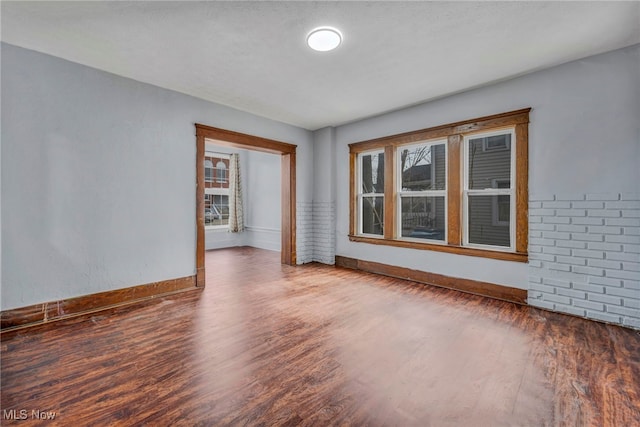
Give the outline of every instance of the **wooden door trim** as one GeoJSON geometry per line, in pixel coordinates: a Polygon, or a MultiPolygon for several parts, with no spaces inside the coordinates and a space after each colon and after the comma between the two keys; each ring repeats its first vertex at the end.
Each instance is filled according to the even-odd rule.
{"type": "Polygon", "coordinates": [[[197,227],[196,236],[196,286],[205,287],[205,258],[204,189],[204,166],[205,140],[212,140],[217,145],[263,152],[281,155],[281,209],[282,213],[281,248],[281,263],[294,266],[297,261],[296,250],[296,145],[238,132],[217,128],[196,123],[196,223],[197,227]]]}

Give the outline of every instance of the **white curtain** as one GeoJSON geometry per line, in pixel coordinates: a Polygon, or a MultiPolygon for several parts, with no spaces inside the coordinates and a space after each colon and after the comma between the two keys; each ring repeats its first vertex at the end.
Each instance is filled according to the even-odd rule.
{"type": "Polygon", "coordinates": [[[243,206],[242,190],[239,159],[239,154],[230,154],[229,184],[229,232],[240,232],[244,231],[243,206]]]}

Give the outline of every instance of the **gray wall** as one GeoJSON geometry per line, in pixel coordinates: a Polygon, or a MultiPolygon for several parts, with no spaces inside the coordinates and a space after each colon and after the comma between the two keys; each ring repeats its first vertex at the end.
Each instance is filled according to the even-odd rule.
{"type": "Polygon", "coordinates": [[[640,113],[640,86],[637,79],[640,74],[639,45],[584,59],[496,84],[336,128],[336,194],[336,254],[427,271],[450,276],[480,280],[524,289],[528,288],[528,264],[425,251],[349,242],[348,236],[349,188],[348,144],[356,142],[493,114],[531,107],[529,170],[530,193],[614,193],[637,192],[640,175],[640,134],[638,124],[640,113]]]}
{"type": "Polygon", "coordinates": [[[2,207],[2,310],[190,275],[195,273],[195,122],[297,144],[297,199],[310,202],[313,189],[313,136],[311,132],[181,94],[113,75],[56,58],[2,43],[1,47],[2,65],[2,207]]]}

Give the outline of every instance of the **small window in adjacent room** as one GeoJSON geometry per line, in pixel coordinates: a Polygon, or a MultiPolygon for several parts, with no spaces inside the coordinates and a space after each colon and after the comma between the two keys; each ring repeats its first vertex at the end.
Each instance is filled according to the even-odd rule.
{"type": "Polygon", "coordinates": [[[229,155],[210,152],[205,152],[205,225],[206,229],[225,228],[228,226],[229,216],[229,196],[228,169],[229,155]]]}

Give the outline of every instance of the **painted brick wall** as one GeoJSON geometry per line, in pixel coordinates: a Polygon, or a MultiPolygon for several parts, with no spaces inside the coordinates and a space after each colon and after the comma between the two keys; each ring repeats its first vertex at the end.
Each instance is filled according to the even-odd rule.
{"type": "Polygon", "coordinates": [[[310,202],[296,202],[296,240],[297,264],[301,264],[308,263],[313,261],[313,204],[310,202]]]}
{"type": "Polygon", "coordinates": [[[534,306],[640,329],[640,193],[606,194],[564,194],[531,196],[529,207],[529,278],[528,303],[534,306]]]}
{"type": "Polygon", "coordinates": [[[329,202],[313,202],[313,261],[331,265],[335,264],[335,203],[329,202]]]}

